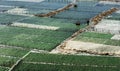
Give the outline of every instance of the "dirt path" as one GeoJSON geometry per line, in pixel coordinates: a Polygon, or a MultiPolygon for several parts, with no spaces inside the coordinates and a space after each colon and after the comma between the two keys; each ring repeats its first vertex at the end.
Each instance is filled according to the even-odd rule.
{"type": "Polygon", "coordinates": [[[13,71],[14,68],[26,57],[32,52],[30,51],[27,53],[14,64],[9,70],[9,71],[13,71]]]}
{"type": "Polygon", "coordinates": [[[50,17],[55,15],[59,13],[69,9],[72,8],[73,8],[74,4],[71,4],[71,3],[67,5],[62,8],[60,8],[54,11],[52,11],[46,14],[36,14],[33,16],[42,17],[50,17]]]}

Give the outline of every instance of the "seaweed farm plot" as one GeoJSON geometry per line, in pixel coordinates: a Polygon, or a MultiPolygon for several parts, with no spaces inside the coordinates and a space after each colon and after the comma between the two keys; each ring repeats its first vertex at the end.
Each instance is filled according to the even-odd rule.
{"type": "Polygon", "coordinates": [[[38,29],[27,28],[15,27],[13,27],[1,26],[0,29],[0,44],[15,46],[24,47],[24,48],[33,49],[47,50],[51,50],[57,46],[64,40],[74,33],[76,31],[57,30],[59,31],[48,30],[38,29]]]}
{"type": "Polygon", "coordinates": [[[18,1],[13,0],[15,1],[9,1],[1,0],[0,3],[0,5],[11,6],[18,7],[31,6],[35,5],[37,3],[28,2],[24,2],[20,1],[22,2],[18,1]]]}
{"type": "Polygon", "coordinates": [[[15,58],[5,57],[1,57],[0,55],[0,66],[6,67],[10,67],[18,60],[15,58]]]}
{"type": "MultiPolygon", "coordinates": [[[[44,0],[34,0],[36,1],[32,0],[17,0],[17,1],[21,2],[19,1],[28,2],[42,2],[44,0]]],[[[7,1],[16,1],[14,0],[4,0],[7,1]]]]}
{"type": "MultiPolygon", "coordinates": [[[[50,8],[57,9],[57,8],[60,8],[63,7],[64,5],[67,5],[67,3],[63,2],[62,4],[61,2],[51,2],[52,0],[48,1],[47,0],[46,1],[44,0],[40,2],[29,2],[30,0],[29,1],[26,1],[24,0],[24,1],[19,1],[19,0],[15,1],[15,0],[11,0],[11,1],[10,0],[7,0],[5,1],[5,0],[0,1],[0,3],[1,5],[9,5],[9,6],[24,7],[24,8],[39,8],[40,9],[42,7],[44,8],[44,7],[47,8],[48,7],[49,8],[50,7],[50,8]]],[[[36,1],[38,1],[36,0],[36,1]]],[[[57,0],[56,0],[57,1],[57,0]]],[[[59,1],[59,0],[58,1],[59,1]]]]}
{"type": "Polygon", "coordinates": [[[58,27],[60,28],[57,30],[61,31],[59,30],[63,31],[66,31],[71,32],[69,31],[74,32],[83,27],[85,27],[85,25],[81,25],[80,27],[77,27],[74,23],[77,21],[75,20],[62,19],[48,18],[42,18],[37,17],[33,17],[19,21],[16,22],[25,23],[29,25],[30,24],[40,25],[45,26],[49,26],[47,27],[51,26],[58,27]]]}
{"type": "Polygon", "coordinates": [[[8,68],[0,67],[0,71],[8,71],[8,68]]]}
{"type": "Polygon", "coordinates": [[[46,2],[57,3],[71,3],[73,1],[71,0],[43,0],[46,2]]]}
{"type": "Polygon", "coordinates": [[[0,4],[3,5],[7,5],[14,6],[19,8],[23,8],[27,10],[28,11],[27,14],[34,14],[47,13],[54,10],[61,8],[67,5],[66,3],[50,2],[46,1],[38,2],[29,2],[15,1],[0,1],[0,4]]]}
{"type": "Polygon", "coordinates": [[[11,57],[16,58],[18,58],[23,56],[30,50],[26,50],[22,48],[19,48],[15,47],[17,48],[10,46],[12,47],[8,46],[2,46],[4,47],[0,47],[0,56],[4,56],[8,57],[6,56],[13,58],[11,57]]]}
{"type": "Polygon", "coordinates": [[[55,10],[63,7],[68,4],[64,3],[57,3],[47,2],[43,1],[43,2],[38,3],[37,2],[35,6],[31,6],[25,7],[29,9],[29,8],[36,9],[46,9],[51,10],[49,9],[54,10],[55,10]]]}
{"type": "Polygon", "coordinates": [[[91,32],[85,32],[81,34],[76,37],[75,40],[78,40],[86,42],[91,42],[103,44],[109,45],[120,46],[119,42],[120,44],[120,40],[114,40],[110,39],[115,35],[109,34],[104,34],[106,33],[102,34],[104,33],[91,32]]]}
{"type": "Polygon", "coordinates": [[[5,25],[13,24],[11,23],[25,18],[28,16],[26,16],[14,15],[8,14],[0,14],[0,24],[5,25]]]}
{"type": "Polygon", "coordinates": [[[103,7],[94,5],[94,4],[98,3],[96,2],[91,3],[93,2],[87,2],[81,1],[77,3],[77,7],[75,8],[76,7],[70,8],[70,9],[63,12],[57,14],[57,15],[51,17],[56,18],[64,19],[75,20],[80,21],[82,23],[86,23],[86,21],[91,19],[93,17],[106,10],[110,9],[112,7],[106,6],[103,7]],[[84,3],[84,5],[82,4],[80,3],[84,3]]]}
{"type": "Polygon", "coordinates": [[[44,1],[42,2],[35,4],[37,5],[32,6],[24,7],[28,9],[30,15],[31,14],[41,14],[48,13],[54,10],[56,10],[63,7],[67,5],[66,3],[60,3],[48,2],[44,1]]]}
{"type": "Polygon", "coordinates": [[[92,13],[90,12],[95,13],[101,13],[103,11],[110,9],[112,7],[106,6],[102,7],[104,6],[99,6],[95,5],[99,2],[95,1],[97,2],[93,1],[81,1],[77,3],[77,8],[72,8],[68,10],[72,11],[70,10],[74,11],[78,11],[82,12],[80,11],[85,12],[89,12],[92,13]]]}
{"type": "Polygon", "coordinates": [[[107,18],[106,16],[106,19],[115,20],[120,20],[120,13],[113,13],[113,14],[108,16],[107,18]]]}
{"type": "MultiPolygon", "coordinates": [[[[119,30],[117,30],[117,36],[116,34],[114,35],[109,33],[110,31],[107,33],[100,33],[93,31],[96,28],[93,25],[91,18],[96,20],[95,21],[100,18],[99,15],[106,10],[110,9],[109,11],[111,12],[111,7],[118,7],[114,5],[99,5],[99,1],[86,1],[82,0],[76,2],[77,6],[75,5],[73,8],[73,0],[15,0],[0,0],[0,12],[0,71],[120,71],[119,66],[120,68],[120,57],[116,57],[120,55],[120,38],[119,32],[120,34],[119,26],[120,28],[119,21],[119,12],[114,13],[107,17],[103,20],[98,23],[98,25],[104,21],[103,25],[102,23],[103,28],[107,25],[110,29],[110,30],[114,28],[119,30]],[[42,16],[44,17],[39,17],[42,16]]],[[[112,32],[116,33],[116,30],[112,32]]],[[[112,8],[115,9],[117,8],[112,8]]]]}
{"type": "Polygon", "coordinates": [[[17,48],[10,46],[12,47],[8,46],[0,46],[0,71],[8,71],[9,68],[15,63],[16,63],[16,61],[28,52],[28,50],[20,49],[21,48],[17,48]]]}
{"type": "Polygon", "coordinates": [[[55,18],[66,19],[73,20],[77,20],[81,22],[82,23],[86,23],[86,21],[95,16],[96,14],[97,16],[97,13],[93,13],[85,12],[81,12],[71,11],[67,10],[69,11],[65,11],[58,14],[52,17],[55,18]]]}
{"type": "Polygon", "coordinates": [[[120,58],[114,57],[106,57],[102,56],[104,57],[92,56],[83,56],[67,55],[51,54],[42,54],[36,53],[32,53],[26,57],[19,65],[15,67],[13,71],[40,71],[38,70],[45,71],[59,71],[57,70],[62,71],[102,71],[100,70],[105,71],[119,71],[120,58]],[[36,57],[37,55],[37,59],[36,57]]]}
{"type": "Polygon", "coordinates": [[[78,6],[79,7],[84,6],[91,7],[95,6],[98,2],[99,1],[87,1],[81,0],[83,1],[79,1],[77,2],[78,6]]]}

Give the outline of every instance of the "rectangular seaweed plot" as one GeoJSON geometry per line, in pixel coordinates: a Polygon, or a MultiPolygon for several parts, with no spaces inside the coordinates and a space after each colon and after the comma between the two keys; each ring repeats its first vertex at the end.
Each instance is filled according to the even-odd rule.
{"type": "Polygon", "coordinates": [[[38,49],[47,50],[51,50],[60,44],[60,43],[71,35],[72,35],[73,32],[59,31],[46,30],[38,29],[25,28],[13,27],[5,27],[1,26],[0,29],[0,44],[15,46],[24,47],[24,48],[33,49],[38,49]]]}
{"type": "Polygon", "coordinates": [[[6,67],[10,68],[18,59],[19,58],[14,58],[11,56],[12,57],[7,56],[9,57],[5,56],[0,56],[0,66],[6,67]]]}
{"type": "Polygon", "coordinates": [[[109,45],[120,46],[119,42],[120,44],[120,40],[114,40],[110,39],[114,36],[111,34],[100,33],[94,32],[85,32],[80,34],[73,40],[77,40],[78,42],[78,40],[86,42],[92,42],[96,43],[109,45]]]}
{"type": "Polygon", "coordinates": [[[8,68],[2,67],[0,67],[0,71],[8,71],[8,68]]]}
{"type": "Polygon", "coordinates": [[[22,7],[34,5],[37,3],[31,2],[25,2],[19,1],[15,0],[17,1],[13,0],[15,1],[10,1],[0,0],[0,5],[12,6],[17,7],[22,7]]]}
{"type": "Polygon", "coordinates": [[[5,14],[1,13],[0,16],[0,24],[5,25],[7,25],[13,22],[26,18],[27,16],[14,15],[9,14],[5,14]]]}
{"type": "Polygon", "coordinates": [[[17,22],[28,24],[32,24],[39,25],[50,26],[59,27],[58,31],[59,30],[64,31],[68,32],[66,31],[70,32],[74,32],[83,27],[85,25],[82,25],[78,27],[77,28],[75,24],[74,24],[77,20],[61,19],[51,18],[42,18],[36,17],[32,17],[27,19],[25,19],[17,22]]]}
{"type": "Polygon", "coordinates": [[[6,71],[11,67],[12,67],[13,64],[16,63],[17,60],[21,57],[25,55],[28,51],[26,50],[24,50],[20,48],[10,47],[11,46],[7,47],[9,46],[0,46],[0,71],[6,71]]]}
{"type": "MultiPolygon", "coordinates": [[[[83,6],[80,4],[79,3],[77,8],[72,8],[69,10],[76,11],[84,11],[82,12],[86,11],[87,12],[98,13],[98,14],[102,12],[110,9],[112,7],[106,6],[101,6],[103,7],[99,6],[94,6],[96,5],[90,6],[86,6],[86,3],[85,6],[83,6]]],[[[89,4],[88,3],[88,5],[89,5],[89,4]]]]}
{"type": "Polygon", "coordinates": [[[27,9],[28,9],[29,13],[32,14],[45,14],[50,12],[54,10],[56,10],[63,7],[67,5],[68,4],[60,3],[55,3],[49,2],[51,3],[45,2],[41,2],[39,3],[34,4],[36,5],[29,6],[23,7],[27,9]]]}
{"type": "Polygon", "coordinates": [[[77,66],[63,65],[57,65],[43,64],[31,64],[27,63],[23,63],[21,64],[12,71],[89,71],[87,70],[92,71],[114,71],[115,70],[116,71],[120,69],[118,68],[116,68],[112,67],[114,68],[110,67],[104,67],[106,68],[102,67],[98,67],[84,66],[77,66]]]}
{"type": "Polygon", "coordinates": [[[114,57],[106,57],[102,56],[104,57],[94,56],[82,56],[66,55],[50,54],[42,54],[36,53],[32,53],[26,57],[22,62],[22,63],[17,66],[14,70],[15,71],[40,71],[38,70],[45,71],[102,71],[100,70],[105,71],[117,71],[115,70],[119,71],[120,58],[114,57]]]}
{"type": "Polygon", "coordinates": [[[120,20],[120,13],[114,13],[112,14],[107,17],[106,18],[106,19],[115,20],[120,20]]]}
{"type": "Polygon", "coordinates": [[[17,48],[16,46],[16,48],[11,46],[12,47],[6,47],[8,46],[0,48],[0,55],[5,56],[11,57],[14,58],[19,58],[25,55],[28,51],[29,50],[25,50],[21,48],[17,48]]]}
{"type": "Polygon", "coordinates": [[[46,13],[47,13],[54,10],[61,8],[67,5],[66,3],[52,2],[43,1],[41,2],[31,2],[27,1],[29,2],[25,1],[26,2],[22,1],[16,1],[12,0],[14,1],[0,1],[0,5],[5,5],[12,6],[25,9],[27,10],[29,14],[38,14],[43,13],[41,14],[46,13]]]}
{"type": "Polygon", "coordinates": [[[43,1],[48,2],[51,3],[49,2],[55,3],[53,2],[58,3],[71,3],[73,1],[71,0],[45,0],[43,1]]]}
{"type": "Polygon", "coordinates": [[[67,19],[71,20],[75,20],[80,21],[80,22],[85,24],[87,20],[91,20],[89,19],[93,17],[98,14],[96,13],[85,12],[79,11],[71,11],[67,10],[69,11],[65,11],[58,14],[52,17],[54,18],[67,19]]]}
{"type": "Polygon", "coordinates": [[[2,13],[6,11],[14,8],[15,7],[10,6],[0,5],[0,13],[2,13]]]}

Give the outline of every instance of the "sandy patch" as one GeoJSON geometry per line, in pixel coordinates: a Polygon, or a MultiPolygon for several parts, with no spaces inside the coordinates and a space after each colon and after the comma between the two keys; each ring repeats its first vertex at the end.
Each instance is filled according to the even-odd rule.
{"type": "Polygon", "coordinates": [[[79,51],[85,51],[91,53],[102,54],[106,53],[113,54],[120,55],[120,46],[114,46],[99,44],[97,44],[89,42],[75,41],[70,41],[72,40],[68,41],[65,48],[64,49],[74,50],[79,51]]]}
{"type": "Polygon", "coordinates": [[[110,39],[115,40],[120,40],[120,35],[115,35],[110,39]]]}
{"type": "Polygon", "coordinates": [[[39,29],[44,29],[51,30],[55,30],[59,29],[59,27],[49,26],[42,25],[30,24],[25,23],[13,22],[15,23],[11,24],[11,26],[20,27],[32,28],[39,29]]]}
{"type": "Polygon", "coordinates": [[[120,46],[113,46],[101,44],[99,44],[88,42],[77,41],[69,40],[68,42],[67,40],[66,46],[62,49],[63,48],[58,48],[54,49],[51,53],[56,53],[71,54],[75,54],[90,55],[95,55],[93,54],[98,55],[120,55],[120,46]]]}

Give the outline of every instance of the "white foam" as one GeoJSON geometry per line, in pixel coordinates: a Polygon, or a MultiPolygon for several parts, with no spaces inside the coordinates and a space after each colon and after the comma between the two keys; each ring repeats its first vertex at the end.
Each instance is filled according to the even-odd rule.
{"type": "Polygon", "coordinates": [[[117,11],[115,12],[120,14],[120,10],[117,11]]]}
{"type": "Polygon", "coordinates": [[[11,9],[7,11],[7,13],[14,14],[23,14],[27,13],[27,10],[23,8],[13,8],[15,9],[11,9]]]}
{"type": "Polygon", "coordinates": [[[118,34],[120,34],[120,21],[114,20],[107,20],[106,19],[102,20],[102,21],[97,24],[99,25],[96,25],[94,29],[96,30],[94,31],[105,33],[118,34]]]}
{"type": "Polygon", "coordinates": [[[120,2],[116,2],[108,1],[100,1],[99,4],[111,4],[120,5],[120,2]]]}
{"type": "Polygon", "coordinates": [[[11,9],[5,12],[6,13],[10,14],[17,15],[29,16],[33,16],[34,15],[30,15],[28,10],[24,8],[13,8],[15,9],[11,9]]]}
{"type": "Polygon", "coordinates": [[[23,23],[15,22],[10,26],[23,27],[30,28],[41,29],[54,30],[56,30],[60,28],[58,27],[52,26],[40,25],[33,24],[23,23]]]}
{"type": "Polygon", "coordinates": [[[115,35],[110,39],[116,40],[120,40],[120,35],[115,35]]]}

